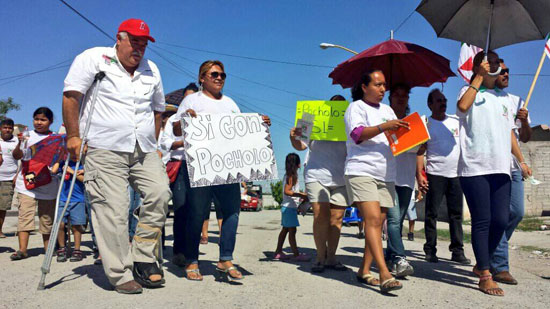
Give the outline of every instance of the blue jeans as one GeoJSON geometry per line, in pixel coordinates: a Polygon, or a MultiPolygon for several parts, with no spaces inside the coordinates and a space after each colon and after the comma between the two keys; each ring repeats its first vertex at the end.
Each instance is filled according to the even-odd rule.
{"type": "Polygon", "coordinates": [[[203,223],[206,217],[206,213],[210,211],[211,201],[215,197],[221,202],[219,206],[221,212],[223,216],[219,246],[219,260],[225,261],[229,261],[233,259],[233,253],[236,241],[236,236],[240,210],[240,183],[203,187],[191,188],[187,196],[187,201],[184,208],[185,224],[185,236],[184,253],[187,264],[198,264],[199,247],[203,223]]]}
{"type": "Polygon", "coordinates": [[[406,256],[401,234],[403,226],[403,222],[408,209],[413,191],[412,189],[404,186],[395,186],[395,188],[397,195],[398,204],[388,210],[387,215],[387,228],[388,234],[387,247],[385,256],[386,260],[394,262],[398,258],[406,256]]]}
{"type": "Polygon", "coordinates": [[[509,220],[504,234],[491,258],[491,269],[496,273],[503,271],[509,271],[508,243],[515,229],[521,221],[524,215],[524,186],[521,171],[513,171],[512,174],[511,193],[510,198],[510,211],[509,220]]]}
{"type": "Polygon", "coordinates": [[[187,199],[187,194],[190,189],[189,178],[186,163],[187,162],[183,161],[176,177],[176,180],[170,186],[173,195],[172,199],[174,212],[173,235],[174,239],[173,244],[173,254],[183,254],[184,252],[186,238],[185,233],[186,222],[185,217],[185,206],[187,199]]]}
{"type": "Polygon", "coordinates": [[[141,204],[141,198],[138,192],[133,189],[131,185],[128,187],[130,204],[129,207],[129,218],[128,223],[129,231],[129,238],[132,239],[135,233],[137,227],[138,221],[138,217],[137,219],[135,215],[134,217],[134,212],[141,204]]]}
{"type": "Polygon", "coordinates": [[[460,183],[467,201],[471,216],[472,224],[472,245],[476,260],[477,269],[482,270],[486,270],[490,269],[490,260],[503,236],[509,221],[511,182],[510,177],[506,174],[490,174],[470,177],[460,177],[460,183]]]}

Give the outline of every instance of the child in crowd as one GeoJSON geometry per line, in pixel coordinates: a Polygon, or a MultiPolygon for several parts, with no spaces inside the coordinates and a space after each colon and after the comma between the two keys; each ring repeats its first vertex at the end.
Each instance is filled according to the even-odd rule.
{"type": "MultiPolygon", "coordinates": [[[[58,240],[59,248],[57,251],[57,262],[66,262],[69,253],[65,245],[65,225],[70,218],[71,227],[74,237],[74,249],[70,257],[70,262],[76,262],[81,261],[84,257],[80,247],[82,236],[86,222],[85,188],[83,183],[84,179],[84,169],[81,164],[75,174],[76,161],[70,160],[68,166],[66,175],[62,185],[63,186],[59,202],[59,206],[57,214],[57,219],[61,216],[63,208],[67,202],[69,192],[72,179],[76,175],[76,179],[69,204],[63,217],[63,221],[60,225],[60,231],[58,235],[58,240]]],[[[62,168],[66,163],[62,161],[53,165],[52,173],[62,172],[62,168]]]]}
{"type": "Polygon", "coordinates": [[[287,155],[285,162],[285,171],[283,197],[281,212],[282,216],[281,221],[282,229],[279,236],[274,258],[281,260],[288,259],[289,257],[283,253],[283,245],[288,233],[289,235],[289,241],[293,254],[292,259],[296,261],[309,261],[310,257],[303,253],[299,253],[296,241],[296,236],[297,226],[299,226],[297,209],[300,202],[300,200],[307,200],[307,194],[299,191],[298,175],[297,172],[300,166],[300,157],[295,153],[291,153],[287,155]]]}
{"type": "MultiPolygon", "coordinates": [[[[33,114],[33,122],[34,130],[25,132],[21,135],[17,144],[12,153],[13,157],[17,160],[22,159],[22,168],[16,179],[15,190],[17,194],[18,206],[19,210],[18,219],[17,233],[19,241],[19,249],[9,257],[11,260],[15,261],[24,259],[28,257],[28,244],[30,235],[35,229],[35,224],[34,220],[36,213],[36,206],[38,203],[39,231],[42,235],[44,250],[48,247],[49,240],[54,218],[56,197],[58,186],[58,181],[56,177],[52,177],[47,183],[32,186],[36,177],[33,171],[26,171],[25,165],[29,163],[32,158],[31,146],[39,142],[51,135],[50,126],[54,119],[53,111],[46,107],[39,107],[33,114]],[[28,185],[33,188],[27,188],[28,185]]],[[[49,173],[46,167],[39,172],[43,172],[49,173]]]]}

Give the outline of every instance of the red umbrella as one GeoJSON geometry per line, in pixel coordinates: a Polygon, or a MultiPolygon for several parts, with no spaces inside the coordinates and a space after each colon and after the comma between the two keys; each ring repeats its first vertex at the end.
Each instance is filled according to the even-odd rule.
{"type": "Polygon", "coordinates": [[[386,78],[387,84],[391,86],[397,83],[404,83],[411,87],[421,86],[427,87],[436,82],[445,82],[448,77],[456,76],[450,69],[450,61],[444,57],[421,46],[414,44],[397,40],[390,39],[372,47],[360,53],[340,64],[328,75],[333,79],[333,84],[339,84],[344,88],[353,87],[360,79],[363,73],[371,69],[378,69],[382,70],[386,78]]]}

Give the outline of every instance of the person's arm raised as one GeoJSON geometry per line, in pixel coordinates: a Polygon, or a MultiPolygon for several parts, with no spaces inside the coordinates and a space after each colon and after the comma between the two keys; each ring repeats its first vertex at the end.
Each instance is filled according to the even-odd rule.
{"type": "Polygon", "coordinates": [[[478,73],[468,87],[466,91],[458,101],[457,104],[457,109],[462,112],[466,113],[475,101],[475,98],[483,82],[484,76],[486,76],[490,70],[489,62],[483,61],[479,68],[478,73]]]}

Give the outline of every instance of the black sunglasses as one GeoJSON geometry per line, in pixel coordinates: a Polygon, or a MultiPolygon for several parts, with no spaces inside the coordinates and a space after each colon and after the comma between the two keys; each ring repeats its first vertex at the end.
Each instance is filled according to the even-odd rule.
{"type": "Polygon", "coordinates": [[[219,72],[211,72],[210,74],[211,78],[215,79],[219,77],[223,80],[225,80],[227,76],[226,73],[222,72],[221,73],[219,72]]]}
{"type": "Polygon", "coordinates": [[[507,69],[501,69],[500,74],[501,75],[505,75],[507,72],[509,75],[509,68],[505,68],[507,69]]]}

